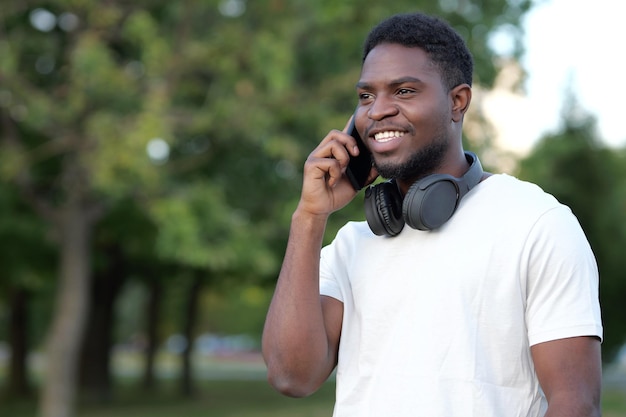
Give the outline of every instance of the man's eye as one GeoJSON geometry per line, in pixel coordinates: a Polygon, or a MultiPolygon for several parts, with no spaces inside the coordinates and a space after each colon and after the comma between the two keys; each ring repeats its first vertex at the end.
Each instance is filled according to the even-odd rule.
{"type": "Polygon", "coordinates": [[[414,91],[413,90],[406,88],[402,88],[398,90],[398,94],[401,95],[410,94],[414,91]]]}

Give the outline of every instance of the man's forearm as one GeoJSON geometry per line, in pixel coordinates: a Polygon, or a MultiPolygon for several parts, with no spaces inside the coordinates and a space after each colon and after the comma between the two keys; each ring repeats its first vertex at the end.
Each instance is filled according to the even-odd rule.
{"type": "Polygon", "coordinates": [[[296,396],[307,395],[313,391],[326,379],[333,366],[319,293],[319,256],[327,218],[311,216],[296,212],[293,216],[288,244],[283,264],[267,317],[263,335],[263,353],[268,369],[268,378],[277,389],[286,394],[296,396]]]}

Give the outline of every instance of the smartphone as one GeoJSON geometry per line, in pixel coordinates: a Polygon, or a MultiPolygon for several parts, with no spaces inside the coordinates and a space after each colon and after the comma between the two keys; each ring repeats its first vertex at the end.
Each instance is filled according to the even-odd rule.
{"type": "Polygon", "coordinates": [[[359,155],[355,157],[351,156],[346,172],[347,175],[354,189],[357,191],[361,190],[365,185],[370,173],[372,165],[371,153],[367,149],[356,128],[353,117],[348,129],[348,133],[356,140],[359,150],[359,155]]]}

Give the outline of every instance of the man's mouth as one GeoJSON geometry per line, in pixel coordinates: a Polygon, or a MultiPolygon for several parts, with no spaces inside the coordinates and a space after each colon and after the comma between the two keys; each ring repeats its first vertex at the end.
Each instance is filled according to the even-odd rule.
{"type": "Polygon", "coordinates": [[[383,132],[375,133],[374,138],[377,142],[382,143],[388,142],[395,139],[402,137],[405,133],[406,132],[396,131],[385,131],[383,132]]]}

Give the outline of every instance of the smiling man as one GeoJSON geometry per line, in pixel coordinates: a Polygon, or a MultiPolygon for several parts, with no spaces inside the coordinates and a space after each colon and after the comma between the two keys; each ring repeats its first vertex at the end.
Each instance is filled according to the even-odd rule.
{"type": "Polygon", "coordinates": [[[598,274],[595,259],[579,223],[570,210],[540,188],[507,175],[483,173],[478,157],[462,148],[462,123],[471,101],[472,57],[462,39],[448,24],[436,18],[417,13],[394,16],[375,27],[366,39],[361,76],[357,83],[358,105],[353,121],[373,159],[368,184],[380,176],[389,180],[369,187],[365,193],[366,222],[350,222],[340,230],[331,245],[321,248],[328,215],[344,207],[357,193],[345,173],[350,159],[360,152],[354,138],[345,131],[332,130],[306,160],[301,198],[293,215],[287,249],[264,329],[263,350],[271,385],[288,396],[309,396],[337,369],[335,417],[474,416],[480,417],[599,416],[601,374],[600,351],[602,329],[598,299],[598,274]]]}

